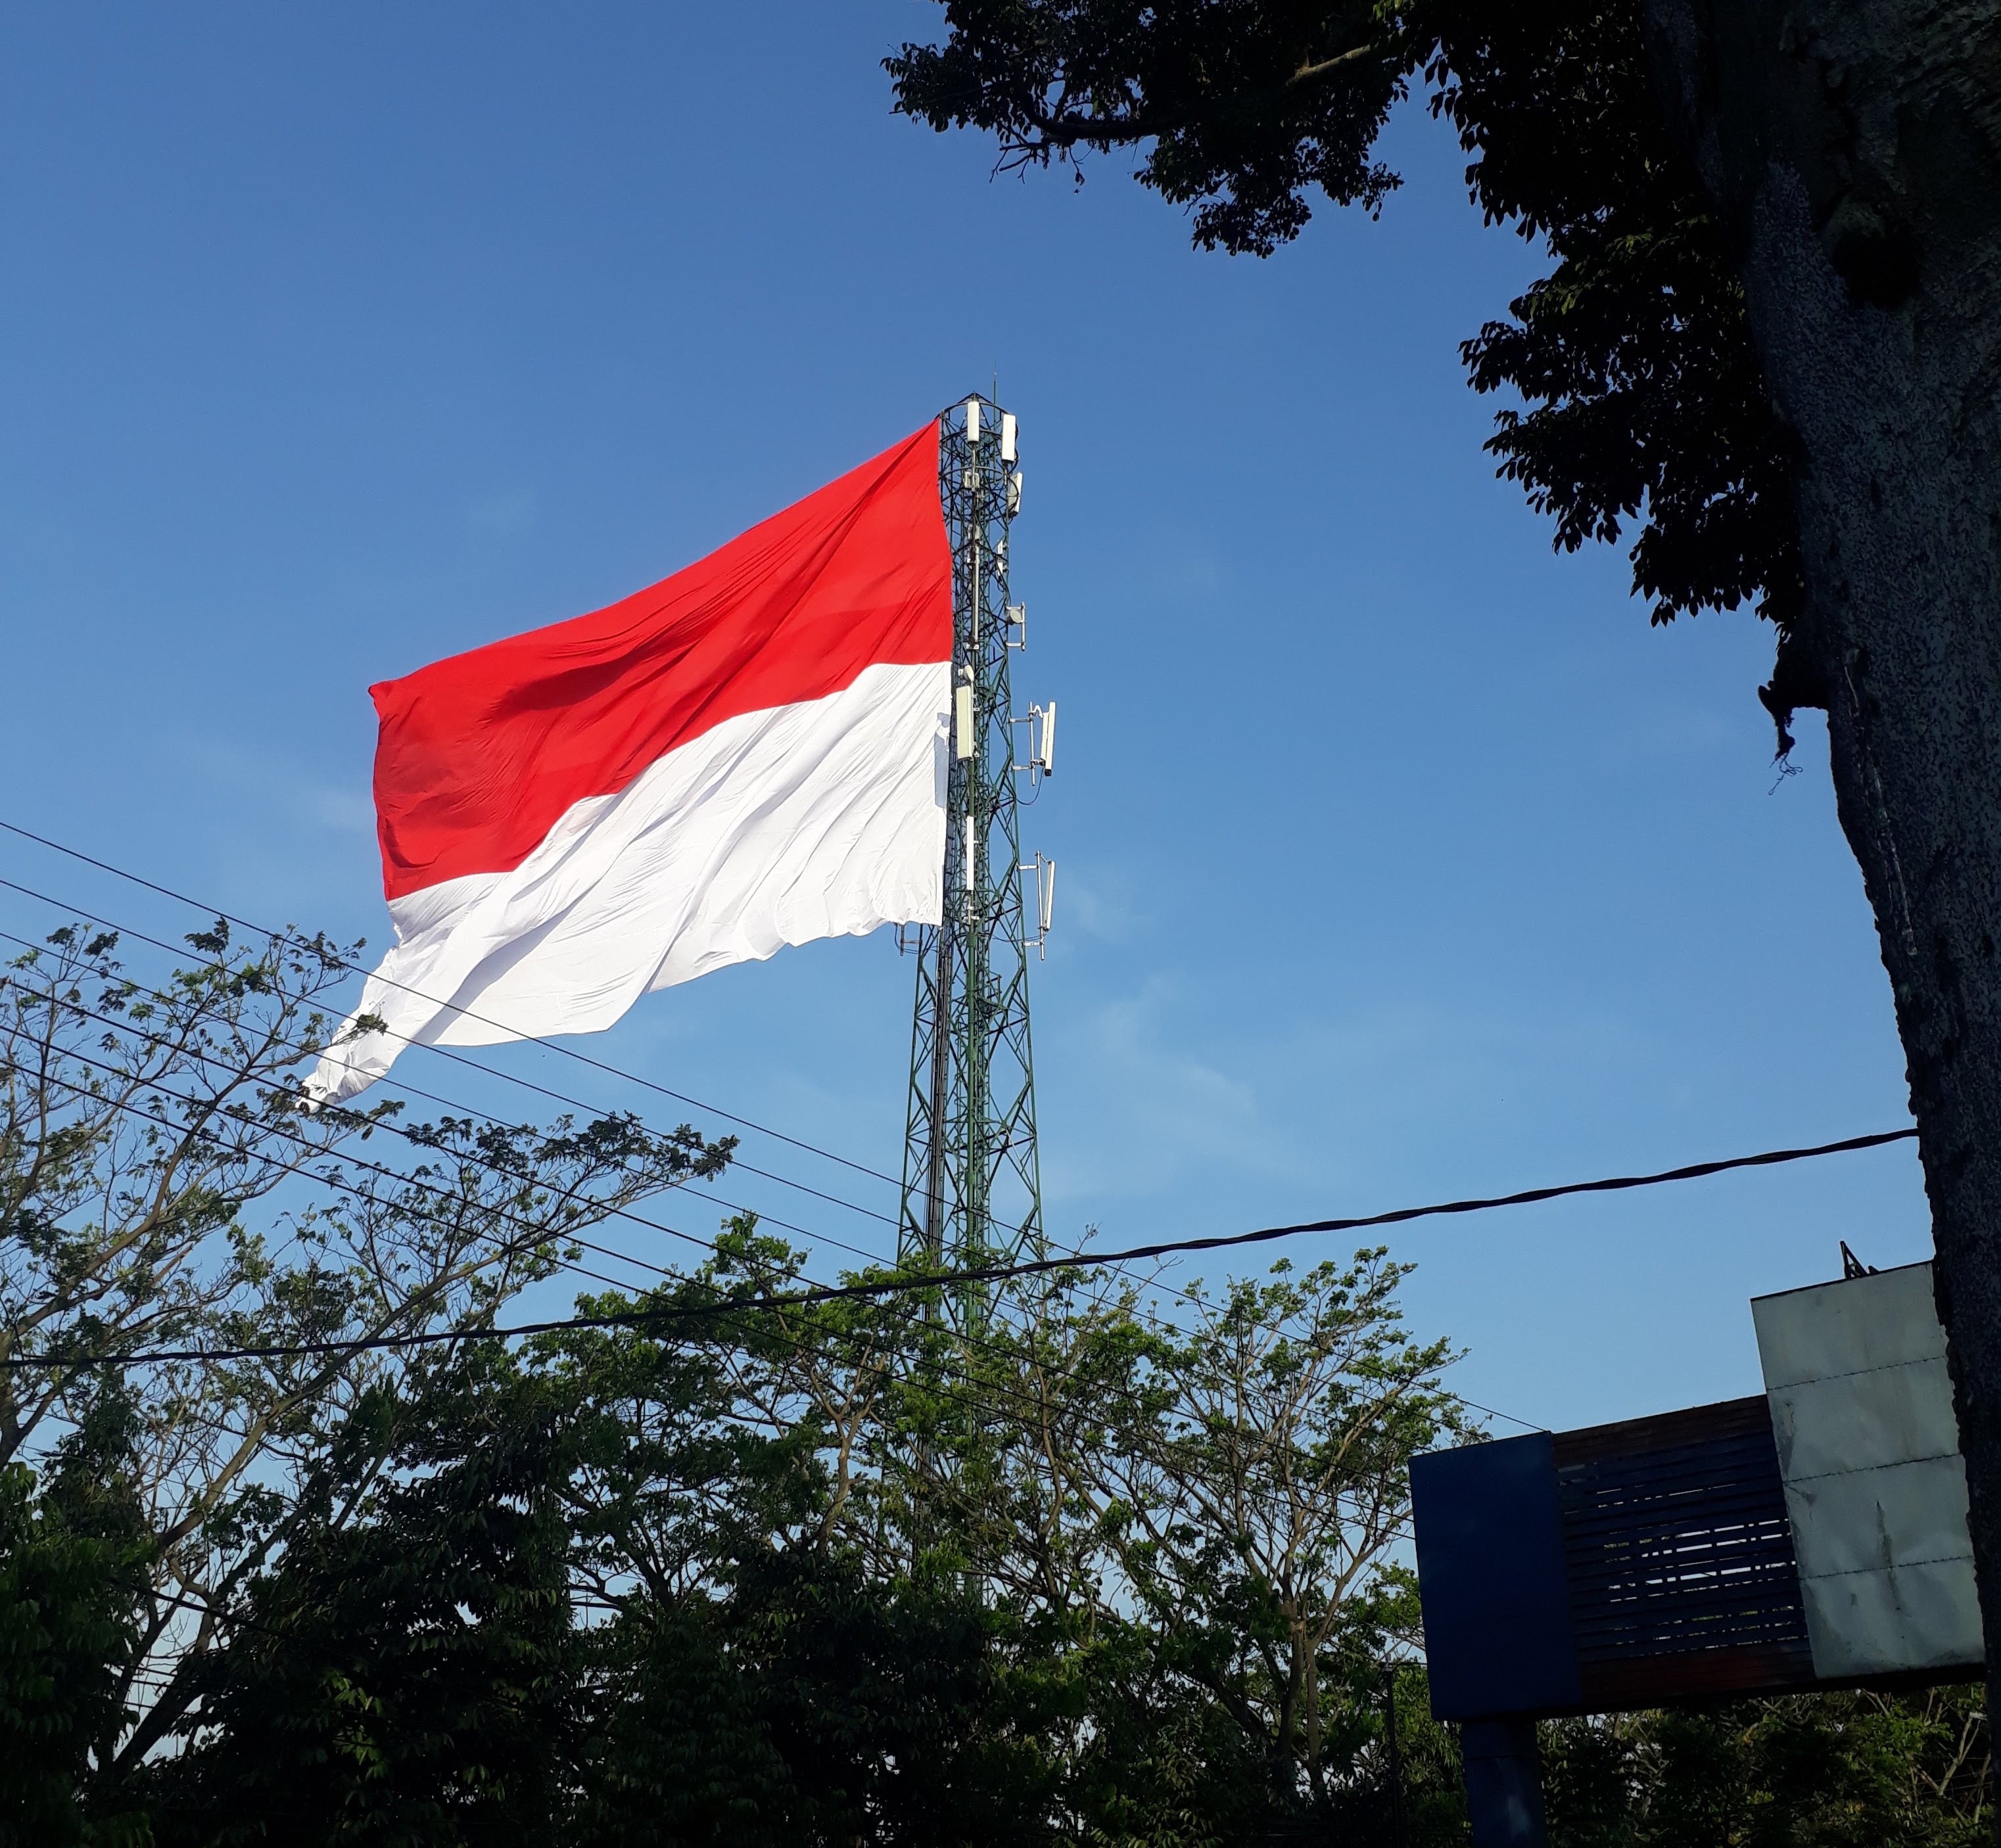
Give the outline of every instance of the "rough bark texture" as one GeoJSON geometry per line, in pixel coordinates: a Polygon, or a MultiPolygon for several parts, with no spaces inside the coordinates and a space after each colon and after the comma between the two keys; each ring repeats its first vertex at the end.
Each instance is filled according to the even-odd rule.
{"type": "Polygon", "coordinates": [[[2001,0],[1646,0],[1650,59],[1671,116],[1686,136],[1733,238],[1766,377],[1793,438],[1808,609],[1780,655],[1791,703],[1826,707],[1841,825],[1862,867],[1894,995],[1933,1220],[1939,1310],[1948,1332],[1989,1653],[1989,1712],[2001,1707],[2001,0]]]}

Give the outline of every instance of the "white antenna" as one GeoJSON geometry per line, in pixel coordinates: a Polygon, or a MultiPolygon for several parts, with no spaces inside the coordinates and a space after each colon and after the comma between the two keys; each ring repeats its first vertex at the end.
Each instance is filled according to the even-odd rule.
{"type": "Polygon", "coordinates": [[[1006,606],[1006,620],[1011,625],[1018,625],[1021,635],[1018,641],[1010,639],[1008,645],[1025,651],[1026,614],[1025,604],[1013,604],[1006,606]]]}
{"type": "Polygon", "coordinates": [[[1007,488],[1007,509],[1011,518],[1020,512],[1022,488],[1023,472],[1018,468],[1009,478],[1007,488]]]}
{"type": "Polygon", "coordinates": [[[969,443],[977,445],[980,436],[980,403],[977,397],[968,398],[966,404],[966,430],[969,443]]]}
{"type": "Polygon", "coordinates": [[[1053,740],[1056,714],[1056,702],[1052,699],[1042,710],[1039,746],[1037,756],[1044,775],[1053,775],[1053,740]]]}
{"type": "Polygon", "coordinates": [[[961,761],[973,758],[975,750],[974,712],[974,689],[969,682],[959,683],[955,690],[955,757],[961,761]]]}
{"type": "Polygon", "coordinates": [[[1046,944],[1052,926],[1056,863],[1038,853],[1032,862],[1021,863],[1018,870],[1035,873],[1036,888],[1036,914],[1039,926],[1039,937],[1030,940],[1038,951],[1039,959],[1046,960],[1046,944]]]}
{"type": "Polygon", "coordinates": [[[1001,418],[1000,431],[1000,459],[1004,463],[1012,464],[1017,460],[1017,419],[1014,414],[1004,412],[1001,418]]]}

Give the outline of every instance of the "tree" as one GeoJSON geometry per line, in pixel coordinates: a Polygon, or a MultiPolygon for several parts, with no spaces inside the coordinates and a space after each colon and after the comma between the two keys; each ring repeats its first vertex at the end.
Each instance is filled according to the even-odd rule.
{"type": "Polygon", "coordinates": [[[571,1617],[561,1488],[568,1458],[552,1396],[516,1374],[505,1354],[475,1343],[467,1353],[360,1399],[299,1497],[282,1557],[248,1585],[228,1624],[227,1645],[182,1659],[174,1728],[190,1749],[142,1768],[129,1780],[147,1795],[162,1848],[252,1839],[309,1843],[536,1844],[558,1840],[572,1711],[566,1675],[571,1617]]]}
{"type": "Polygon", "coordinates": [[[75,1453],[64,1459],[54,1494],[38,1498],[33,1475],[19,1464],[0,1466],[0,1844],[7,1848],[117,1847],[145,1841],[144,1816],[129,1807],[94,1815],[86,1798],[91,1754],[129,1722],[121,1695],[137,1645],[137,1619],[146,1551],[135,1520],[91,1492],[75,1453]]]}
{"type": "Polygon", "coordinates": [[[488,1325],[521,1289],[555,1273],[589,1226],[666,1187],[718,1171],[730,1152],[687,1130],[656,1137],[628,1117],[538,1130],[458,1118],[406,1125],[393,1103],[357,1111],[301,1112],[298,1073],[331,1030],[318,1002],[349,960],[328,943],[284,936],[237,946],[221,922],[189,940],[196,959],[158,982],[141,981],[118,964],[117,937],[65,927],[0,974],[0,1464],[58,1465],[48,1481],[132,1522],[139,1589],[131,1648],[111,1653],[110,1723],[91,1734],[88,1756],[103,1801],[174,1732],[196,1693],[179,1665],[214,1645],[245,1587],[284,1551],[309,1504],[301,1498],[357,1405],[425,1363],[423,1349],[370,1349],[376,1338],[488,1325]]]}
{"type": "Polygon", "coordinates": [[[1967,1848],[1991,1836],[1993,1810],[1986,1721],[1975,1690],[1941,1686],[1913,1694],[1858,1691],[1779,1698],[1696,1711],[1550,1722],[1541,1729],[1551,1839],[1568,1848],[1686,1848],[1694,1843],[1811,1843],[1817,1848],[1967,1848]]]}
{"type": "Polygon", "coordinates": [[[1459,0],[945,0],[945,42],[907,45],[888,61],[900,109],[938,128],[971,124],[998,135],[1004,163],[1047,163],[1120,145],[1144,146],[1141,180],[1193,210],[1197,241],[1264,254],[1305,224],[1308,188],[1376,210],[1393,183],[1369,151],[1391,101],[1421,78],[1473,158],[1467,179],[1487,216],[1547,240],[1557,266],[1465,346],[1476,387],[1519,388],[1531,408],[1502,419],[1491,446],[1571,547],[1640,523],[1631,560],[1655,617],[1751,601],[1777,628],[1774,673],[1761,692],[1786,752],[1796,709],[1825,709],[1840,825],[1861,867],[1891,985],[1930,1200],[1986,1634],[2001,1638],[2001,9],[1994,0],[1548,0],[1509,8],[1459,0]]]}
{"type": "MultiPolygon", "coordinates": [[[[1415,1600],[1384,1551],[1402,1523],[1409,1450],[1457,1429],[1436,1377],[1449,1353],[1403,1332],[1394,1301],[1403,1272],[1382,1256],[1182,1296],[1172,1322],[1142,1310],[1137,1284],[1071,1276],[994,1295],[970,1336],[928,1314],[929,1294],[771,1305],[798,1277],[798,1256],[735,1221],[711,1263],[642,1297],[585,1298],[597,1322],[525,1341],[451,1343],[350,1396],[293,1482],[283,1541],[238,1581],[207,1646],[173,1666],[170,1730],[103,1801],[86,1740],[119,1725],[120,1667],[139,1646],[151,1535],[117,1460],[139,1432],[112,1419],[62,1448],[37,1516],[20,1470],[0,1485],[0,1728],[33,1748],[0,1761],[19,1839],[200,1848],[243,1843],[780,1846],[1089,1843],[1127,1848],[1393,1839],[1384,1705],[1399,1714],[1404,1843],[1425,1848],[1463,1841],[1456,1752],[1407,1655],[1415,1600]]],[[[1568,1848],[1693,1840],[1958,1844],[1984,1817],[1985,1721],[1962,1693],[1856,1696],[1550,1728],[1551,1808],[1568,1848]]]]}
{"type": "Polygon", "coordinates": [[[0,1831],[75,1843],[395,1842],[851,1842],[1248,1841],[1274,1823],[1362,1815],[1379,1786],[1382,1655],[1412,1625],[1408,1585],[1388,1563],[1407,1509],[1407,1457],[1458,1424],[1438,1377],[1451,1355],[1404,1332],[1385,1255],[1146,1307],[1138,1284],[1067,1272],[992,1293],[962,1329],[934,1289],[799,1301],[803,1256],[735,1219],[701,1267],[645,1295],[583,1297],[584,1322],[515,1343],[482,1338],[523,1287],[555,1276],[591,1228],[656,1190],[718,1169],[729,1149],[619,1119],[538,1130],[458,1117],[405,1124],[395,1108],[301,1113],[294,1075],[325,1033],[315,1003],[344,960],[325,944],[232,944],[221,927],[196,940],[194,965],[151,984],[120,968],[113,940],[65,930],[7,970],[0,1011],[0,1831]]]}
{"type": "Polygon", "coordinates": [[[736,1221],[703,1270],[646,1298],[659,1324],[541,1337],[534,1363],[576,1397],[569,1506],[573,1582],[608,1620],[591,1632],[593,1758],[580,1778],[591,1826],[621,1842],[654,1826],[677,1839],[1042,1839],[1052,1829],[1101,1840],[1248,1840],[1274,1821],[1346,1812],[1380,1787],[1383,1656],[1415,1632],[1415,1598],[1390,1556],[1408,1517],[1408,1457],[1461,1425],[1437,1377],[1451,1353],[1406,1335],[1395,1302],[1405,1270],[1382,1254],[1181,1300],[1171,1321],[1148,1310],[1136,1283],[1060,1273],[990,1295],[971,1333],[957,1333],[930,1293],[764,1306],[798,1284],[801,1255],[736,1221]]]}
{"type": "Polygon", "coordinates": [[[1149,1309],[1140,1283],[1058,1273],[1000,1300],[982,1345],[965,1356],[989,1424],[911,1456],[938,1478],[927,1492],[991,1587],[1065,1639],[1095,1691],[1091,1728],[1076,1743],[1081,1773],[1125,1808],[1150,1779],[1110,1774],[1140,1739],[1164,1746],[1183,1785],[1222,1813],[1288,1816],[1329,1810],[1375,1724],[1354,1732],[1355,1709],[1373,1712],[1389,1638],[1415,1633],[1415,1599],[1391,1553],[1408,1527],[1410,1457],[1467,1430],[1459,1405],[1440,1384],[1450,1344],[1415,1341],[1403,1326],[1396,1297],[1408,1270],[1376,1249],[1295,1276],[1289,1263],[1213,1295],[1195,1284],[1149,1309]]]}

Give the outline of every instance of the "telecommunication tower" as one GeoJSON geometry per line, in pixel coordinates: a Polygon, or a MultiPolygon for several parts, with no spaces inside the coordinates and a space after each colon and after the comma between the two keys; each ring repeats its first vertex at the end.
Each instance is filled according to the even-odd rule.
{"type": "MultiPolygon", "coordinates": [[[[952,558],[954,642],[942,916],[939,926],[916,928],[917,980],[899,1254],[903,1263],[948,1272],[1007,1260],[1040,1244],[1042,1227],[1028,988],[1028,952],[1046,944],[1054,895],[1054,861],[1021,856],[1018,808],[1024,789],[1032,801],[1053,767],[1055,702],[1016,714],[1011,704],[1010,659],[1026,645],[1026,609],[1010,601],[1008,538],[1022,495],[1015,417],[977,395],[945,412],[940,419],[940,491],[952,558]],[[1024,901],[1032,877],[1033,907],[1024,901]]],[[[976,1284],[947,1294],[949,1313],[968,1329],[983,1319],[986,1292],[976,1284]]]]}

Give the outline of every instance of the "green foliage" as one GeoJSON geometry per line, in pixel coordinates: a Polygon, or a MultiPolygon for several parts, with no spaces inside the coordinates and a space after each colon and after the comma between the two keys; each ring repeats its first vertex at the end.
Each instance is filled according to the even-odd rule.
{"type": "Polygon", "coordinates": [[[1564,1848],[1970,1848],[1992,1839],[1994,1825],[1988,1734],[1981,1694],[1973,1687],[1941,1687],[1910,1694],[1850,1692],[1758,1701],[1709,1711],[1647,1714],[1551,1723],[1541,1733],[1552,1840],[1564,1848]]]}
{"type": "MultiPolygon", "coordinates": [[[[219,929],[195,947],[216,960],[146,988],[75,933],[12,969],[0,1005],[0,1427],[16,1461],[0,1466],[0,1842],[214,1848],[252,1843],[889,1848],[1066,1841],[1129,1848],[1391,1839],[1391,1705],[1408,1848],[1463,1840],[1454,1742],[1425,1711],[1415,1586],[1400,1563],[1412,1454],[1474,1435],[1441,1379],[1454,1353],[1407,1330],[1387,1252],[1161,1296],[1122,1277],[1067,1271],[950,1299],[938,1290],[801,1301],[802,1255],[736,1219],[705,1266],[644,1297],[585,1299],[600,1322],[512,1346],[430,1338],[479,1328],[628,1204],[717,1169],[729,1151],[615,1118],[578,1129],[297,1112],[287,1073],[317,1031],[300,1020],[325,971],[318,951],[233,950],[219,929]],[[426,1345],[92,1365],[148,1343],[291,1350],[418,1332],[426,1345]]],[[[1985,1738],[1970,1706],[1867,1705],[1558,1728],[1552,1736],[1554,1800],[1578,1841],[1944,1842],[1978,1808],[1985,1738]]]]}
{"type": "Polygon", "coordinates": [[[37,1496],[34,1477],[23,1464],[0,1465],[0,1848],[120,1848],[148,1839],[142,1814],[92,1801],[91,1752],[124,1724],[120,1673],[137,1653],[134,1616],[141,1555],[127,1523],[93,1520],[92,1499],[72,1478],[56,1495],[37,1496]]]}
{"type": "Polygon", "coordinates": [[[989,1303],[977,1339],[956,1336],[917,1298],[748,1308],[796,1275],[798,1255],[737,1223],[710,1266],[647,1299],[655,1324],[552,1333],[516,1353],[471,1346],[355,1393],[287,1497],[279,1544],[173,1666],[158,1749],[136,1768],[108,1756],[92,1776],[149,1816],[165,1848],[276,1840],[337,1843],[1241,1843],[1382,1808],[1381,1655],[1415,1624],[1412,1589],[1387,1556],[1407,1511],[1403,1467],[1411,1449],[1453,1427],[1435,1377],[1449,1355],[1402,1334],[1394,1301],[1403,1273],[1380,1254],[1192,1297],[1178,1329],[1149,1322],[1130,1290],[1076,1278],[989,1303]]]}
{"type": "Polygon", "coordinates": [[[1648,78],[1637,5],[1606,5],[1600,0],[1543,0],[1533,7],[1499,9],[1455,0],[1425,0],[1417,15],[1432,45],[1433,108],[1454,123],[1473,161],[1467,179],[1486,216],[1545,245],[1557,266],[1462,348],[1476,389],[1519,392],[1532,408],[1502,411],[1489,447],[1540,510],[1554,516],[1560,547],[1615,540],[1644,508],[1646,518],[1631,553],[1635,589],[1652,599],[1654,620],[1749,601],[1784,627],[1797,617],[1801,585],[1787,443],[1771,408],[1748,329],[1742,290],[1693,166],[1670,142],[1648,78]]]}
{"type": "Polygon", "coordinates": [[[1267,254],[1299,233],[1310,215],[1303,195],[1314,186],[1335,200],[1376,210],[1395,180],[1369,152],[1409,62],[1373,0],[943,0],[948,36],[943,48],[908,43],[888,61],[900,109],[939,129],[968,124],[998,133],[1007,164],[1042,163],[1140,141],[1150,141],[1139,177],[1170,200],[1193,207],[1195,235],[1202,245],[1267,254]]]}
{"type": "Polygon", "coordinates": [[[971,126],[997,136],[1004,166],[1075,159],[1080,150],[1140,149],[1140,179],[1192,211],[1197,243],[1266,255],[1310,221],[1311,192],[1376,211],[1396,180],[1370,153],[1394,99],[1422,81],[1471,156],[1467,180],[1484,214],[1545,246],[1555,266],[1462,349],[1476,389],[1519,394],[1528,408],[1502,410],[1489,450],[1555,523],[1559,547],[1616,539],[1634,523],[1634,588],[1650,599],[1654,620],[1748,602],[1785,628],[1797,619],[1801,591],[1787,443],[1773,415],[1748,332],[1742,292],[1692,165],[1669,137],[1648,79],[1637,0],[1540,0],[1502,7],[1473,0],[1310,0],[1277,6],[1265,0],[943,0],[943,43],[906,44],[887,63],[899,109],[938,130],[971,126]]]}
{"type": "Polygon", "coordinates": [[[559,1487],[567,1461],[547,1395],[488,1352],[477,1350],[401,1403],[378,1393],[357,1407],[326,1470],[304,1495],[282,1561],[250,1586],[228,1647],[191,1657],[181,1666],[190,1749],[142,1774],[162,1844],[268,1840],[304,1843],[532,1843],[551,1840],[559,1804],[555,1774],[566,1751],[570,1613],[559,1487]]]}
{"type": "Polygon", "coordinates": [[[199,1678],[177,1672],[243,1617],[245,1590],[321,1516],[309,1494],[360,1409],[422,1375],[424,1350],[370,1350],[370,1339],[489,1322],[524,1287],[554,1274],[591,1226],[659,1191],[719,1171],[730,1152],[686,1129],[659,1137],[628,1117],[539,1129],[456,1119],[404,1125],[390,1103],[367,1110],[301,1111],[298,1075],[332,1030],[322,999],[346,969],[334,945],[288,936],[239,944],[223,922],[189,939],[195,960],[155,981],[122,967],[115,936],[68,926],[0,971],[0,1461],[40,1468],[72,1534],[120,1534],[134,1564],[134,1649],[111,1664],[106,1724],[88,1733],[90,1780],[108,1791],[162,1747],[186,1713],[199,1678]],[[106,1357],[160,1348],[191,1353],[249,1348],[231,1358],[105,1367],[106,1357]]]}

